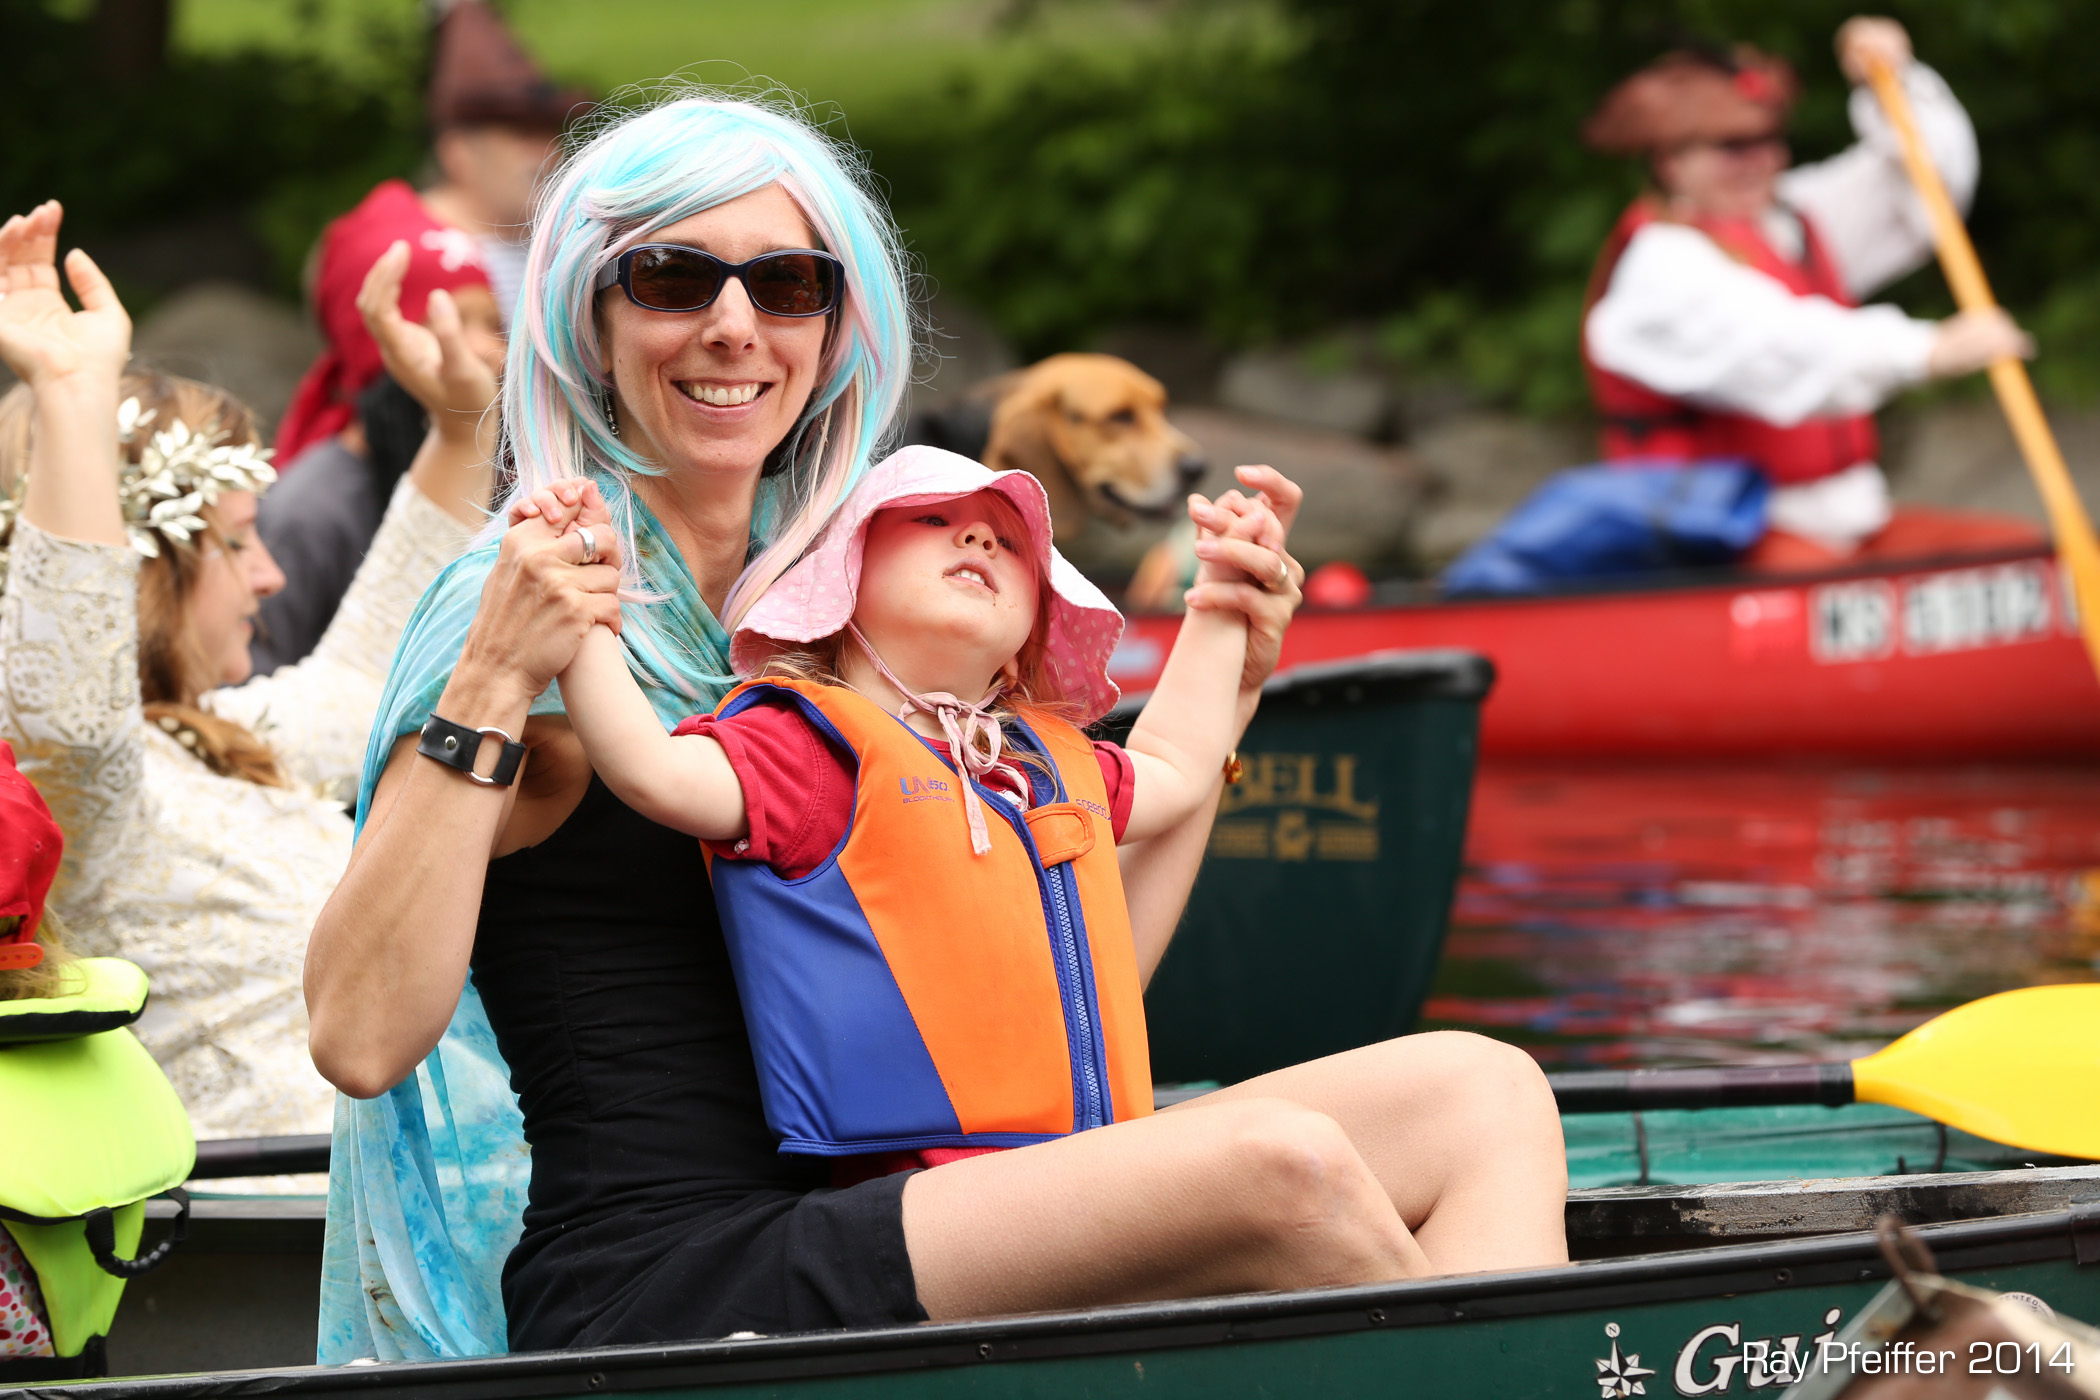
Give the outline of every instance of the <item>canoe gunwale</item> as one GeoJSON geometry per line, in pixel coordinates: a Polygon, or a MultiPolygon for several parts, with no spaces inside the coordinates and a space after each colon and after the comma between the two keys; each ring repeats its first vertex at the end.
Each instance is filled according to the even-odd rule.
{"type": "MultiPolygon", "coordinates": [[[[1705,568],[1666,569],[1559,581],[1526,593],[1444,593],[1433,580],[1394,581],[1375,585],[1373,600],[1359,607],[1325,608],[1306,604],[1302,612],[1320,613],[1520,606],[1622,598],[1656,593],[1731,592],[1815,585],[2035,560],[2055,560],[2056,550],[2047,541],[2033,544],[2008,544],[1982,549],[1957,549],[1897,558],[1859,558],[1808,571],[1755,572],[1728,565],[1705,568]]],[[[1145,608],[1128,613],[1134,619],[1178,619],[1181,612],[1145,608]]]]}
{"type": "Polygon", "coordinates": [[[2100,1163],[2031,1168],[1847,1178],[1606,1187],[1570,1192],[1566,1217],[1570,1241],[1638,1241],[1677,1238],[1744,1239],[1809,1236],[1871,1230],[1878,1216],[1892,1212],[1912,1226],[2073,1208],[2087,1201],[2100,1202],[2100,1163]]]}
{"type": "MultiPolygon", "coordinates": [[[[1277,671],[1262,686],[1262,701],[1271,705],[1288,699],[1308,698],[1317,703],[1325,689],[1338,684],[1377,687],[1381,698],[1426,698],[1484,700],[1493,689],[1497,673],[1491,659],[1476,651],[1457,647],[1427,647],[1419,648],[1385,648],[1354,657],[1297,664],[1277,671]]],[[[1152,687],[1125,692],[1104,718],[1109,724],[1133,722],[1152,696],[1152,687]]]]}
{"type": "MultiPolygon", "coordinates": [[[[260,1371],[37,1386],[19,1392],[25,1396],[135,1400],[370,1391],[423,1400],[467,1400],[716,1386],[1194,1347],[1551,1314],[1886,1278],[1889,1272],[1869,1231],[1596,1260],[1547,1269],[1276,1294],[1241,1295],[922,1326],[388,1365],[260,1371]]],[[[2046,1261],[2100,1262],[2100,1198],[2058,1210],[1919,1227],[1946,1274],[2046,1261]]]]}
{"type": "MultiPolygon", "coordinates": [[[[1913,1225],[2066,1209],[2088,1198],[2100,1200],[2100,1163],[2036,1168],[1875,1176],[1582,1188],[1569,1192],[1565,1219],[1570,1243],[1617,1245],[1613,1258],[1661,1248],[1675,1240],[1692,1246],[1811,1236],[1870,1229],[1878,1215],[1891,1211],[1913,1225]]],[[[220,1197],[194,1195],[185,1254],[317,1253],[325,1221],[325,1197],[220,1197]]],[[[170,1220],[177,1212],[173,1202],[148,1202],[148,1221],[170,1220]]]]}
{"type": "Polygon", "coordinates": [[[1367,608],[1431,608],[1490,607],[1622,598],[1656,593],[1734,592],[1809,586],[2038,560],[2055,560],[2056,552],[2048,542],[2032,544],[2011,544],[1985,549],[1959,549],[1899,558],[1860,558],[1813,570],[1764,573],[1727,566],[1704,569],[1679,569],[1571,580],[1525,593],[1510,594],[1433,592],[1386,601],[1374,600],[1367,608]]]}

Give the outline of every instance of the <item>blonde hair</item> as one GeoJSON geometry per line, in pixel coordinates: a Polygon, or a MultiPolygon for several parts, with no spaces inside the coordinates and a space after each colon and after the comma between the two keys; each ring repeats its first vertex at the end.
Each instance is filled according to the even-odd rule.
{"type": "MultiPolygon", "coordinates": [[[[159,557],[144,559],[138,583],[138,666],[141,697],[147,721],[177,734],[194,734],[193,752],[215,772],[265,786],[286,785],[274,753],[252,730],[199,708],[198,699],[221,683],[217,668],[197,634],[188,608],[206,561],[200,542],[224,552],[231,548],[214,525],[199,539],[179,542],[161,538],[159,557]]],[[[118,399],[133,398],[161,424],[179,419],[197,432],[235,446],[260,442],[253,412],[226,391],[193,380],[131,369],[120,380],[118,399]]],[[[33,440],[34,403],[25,384],[0,397],[0,486],[12,493],[27,472],[33,440]]],[[[119,448],[131,462],[138,462],[143,440],[119,448]]]]}
{"type": "MultiPolygon", "coordinates": [[[[40,920],[34,942],[44,949],[44,957],[40,963],[29,968],[0,969],[0,1002],[48,998],[70,994],[77,989],[77,977],[68,974],[75,957],[66,944],[66,931],[55,911],[47,907],[40,920]]],[[[19,929],[23,915],[0,916],[0,939],[7,939],[19,929]]]]}

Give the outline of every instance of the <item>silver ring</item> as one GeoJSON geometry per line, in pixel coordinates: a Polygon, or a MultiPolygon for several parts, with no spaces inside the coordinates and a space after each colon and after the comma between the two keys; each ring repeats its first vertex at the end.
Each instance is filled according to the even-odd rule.
{"type": "Polygon", "coordinates": [[[589,566],[598,563],[601,557],[593,531],[589,527],[578,524],[575,529],[584,546],[584,555],[579,561],[579,566],[589,566]]]}

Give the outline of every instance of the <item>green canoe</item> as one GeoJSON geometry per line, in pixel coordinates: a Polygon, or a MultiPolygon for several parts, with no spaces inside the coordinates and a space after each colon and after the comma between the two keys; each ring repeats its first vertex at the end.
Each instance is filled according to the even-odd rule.
{"type": "Polygon", "coordinates": [[[217,1395],[347,1395],[470,1400],[493,1396],[590,1397],[619,1391],[740,1397],[1111,1397],[1385,1397],[1397,1395],[1588,1398],[1645,1394],[1727,1395],[1784,1388],[1825,1337],[1871,1303],[1889,1273],[1865,1224],[1887,1207],[1925,1214],[1990,1210],[1988,1216],[1919,1227],[1945,1274],[2000,1291],[2029,1292],[2071,1316],[2100,1316],[2100,1208],[2083,1202],[2100,1191],[2100,1167],[2064,1167],[2007,1172],[1679,1190],[1670,1202],[1639,1187],[1630,1212],[1593,1196],[1584,1217],[1649,1222],[1731,1219],[1768,1235],[1714,1248],[1693,1234],[1647,1242],[1681,1247],[1591,1260],[1565,1268],[1288,1294],[1243,1296],[955,1324],[391,1366],[267,1370],[33,1387],[27,1393],[118,1400],[184,1400],[217,1395]],[[1799,1237],[1787,1234],[1805,1216],[1856,1227],[1799,1237]]]}
{"type": "MultiPolygon", "coordinates": [[[[316,1198],[209,1198],[200,1182],[187,1241],[160,1271],[132,1283],[107,1348],[114,1373],[198,1372],[173,1379],[48,1383],[34,1393],[116,1400],[179,1400],[239,1393],[367,1393],[386,1397],[591,1396],[614,1390],[807,1397],[1111,1395],[1217,1397],[1448,1395],[1597,1398],[1607,1375],[1645,1387],[1624,1395],[1737,1394],[1784,1388],[1770,1358],[1801,1353],[1864,1308],[1888,1276],[1868,1229],[1883,1211],[1920,1225],[1946,1272],[1992,1289],[2032,1293],[2073,1317],[2100,1318],[2099,1165],[2053,1163],[1886,1107],[1861,1106],[1573,1116],[1565,1120],[1573,1185],[1567,1216],[1574,1266],[1343,1290],[1214,1299],[948,1325],[332,1371],[298,1365],[312,1354],[323,1202],[316,1198]]],[[[35,1382],[0,1368],[0,1385],[35,1382]]]]}
{"type": "MultiPolygon", "coordinates": [[[[1154,1079],[1160,1083],[1229,1082],[1405,1033],[1412,1029],[1440,958],[1462,857],[1477,751],[1478,712],[1494,680],[1490,662],[1464,651],[1408,651],[1296,668],[1273,677],[1241,746],[1243,781],[1226,789],[1203,868],[1174,941],[1146,993],[1154,1079]]],[[[1124,738],[1145,697],[1129,696],[1108,721],[1111,737],[1124,738]]]]}

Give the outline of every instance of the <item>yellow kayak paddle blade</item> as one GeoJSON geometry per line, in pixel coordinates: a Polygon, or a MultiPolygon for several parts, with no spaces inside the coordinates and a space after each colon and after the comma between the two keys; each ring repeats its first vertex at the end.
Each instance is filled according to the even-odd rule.
{"type": "Polygon", "coordinates": [[[1855,1099],[1903,1108],[1988,1139],[2047,1154],[2100,1160],[2100,984],[2067,984],[2013,990],[1974,1001],[1935,1018],[1880,1051],[1853,1063],[1855,1099]]]}

